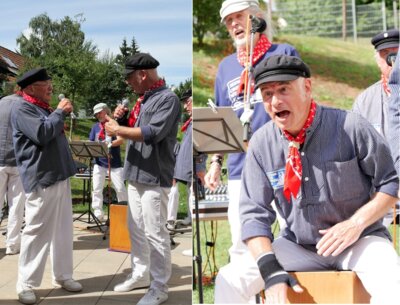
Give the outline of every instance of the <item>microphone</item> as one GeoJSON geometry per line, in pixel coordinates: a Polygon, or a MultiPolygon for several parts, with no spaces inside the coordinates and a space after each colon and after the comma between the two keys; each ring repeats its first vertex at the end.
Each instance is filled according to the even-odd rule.
{"type": "MultiPolygon", "coordinates": [[[[58,95],[58,100],[60,101],[65,98],[65,95],[61,93],[61,94],[58,95]]],[[[72,119],[76,119],[76,115],[72,112],[70,112],[70,115],[72,119]]]]}
{"type": "Polygon", "coordinates": [[[130,99],[126,98],[122,100],[121,105],[123,105],[124,108],[128,108],[129,104],[129,100],[130,99]]]}
{"type": "Polygon", "coordinates": [[[398,53],[391,53],[387,55],[386,59],[386,63],[390,66],[392,66],[396,60],[397,54],[398,53]]]}
{"type": "Polygon", "coordinates": [[[265,30],[267,25],[265,20],[261,18],[251,15],[250,16],[252,27],[251,32],[254,33],[258,32],[261,33],[265,30]]]}

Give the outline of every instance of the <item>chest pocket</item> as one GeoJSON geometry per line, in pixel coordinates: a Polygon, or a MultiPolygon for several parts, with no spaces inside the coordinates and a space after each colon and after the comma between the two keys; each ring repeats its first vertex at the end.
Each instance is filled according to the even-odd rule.
{"type": "Polygon", "coordinates": [[[340,162],[326,162],[327,176],[327,182],[330,196],[333,201],[344,201],[359,197],[360,194],[364,191],[362,175],[359,167],[357,158],[356,157],[348,161],[340,162]]]}
{"type": "Polygon", "coordinates": [[[150,120],[151,120],[155,113],[155,111],[143,110],[141,110],[139,115],[138,120],[136,124],[137,127],[139,125],[137,124],[145,125],[149,124],[150,120]]]}

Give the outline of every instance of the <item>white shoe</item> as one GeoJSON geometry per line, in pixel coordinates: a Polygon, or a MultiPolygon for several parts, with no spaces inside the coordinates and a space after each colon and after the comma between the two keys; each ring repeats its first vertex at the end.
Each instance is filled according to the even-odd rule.
{"type": "Polygon", "coordinates": [[[32,288],[26,288],[25,289],[18,293],[18,300],[23,304],[35,304],[36,302],[36,296],[32,288]]]}
{"type": "Polygon", "coordinates": [[[129,277],[122,283],[118,284],[114,287],[114,291],[119,292],[127,292],[135,289],[142,288],[146,288],[150,286],[150,280],[148,275],[146,276],[131,275],[127,276],[129,277]]]}
{"type": "Polygon", "coordinates": [[[94,214],[96,218],[100,221],[102,221],[104,217],[104,214],[102,210],[100,209],[94,209],[94,214]]]}
{"type": "Polygon", "coordinates": [[[137,304],[138,305],[158,305],[164,302],[168,299],[168,294],[164,292],[152,288],[148,290],[148,291],[140,300],[137,304]]]}
{"type": "Polygon", "coordinates": [[[172,231],[174,231],[176,227],[175,225],[175,221],[173,220],[168,220],[166,226],[167,230],[172,231]]]}
{"type": "Polygon", "coordinates": [[[192,257],[193,256],[192,249],[186,249],[188,250],[183,250],[182,253],[182,255],[187,256],[191,256],[192,257]]]}
{"type": "Polygon", "coordinates": [[[191,225],[192,221],[190,217],[188,217],[188,216],[184,218],[181,222],[182,224],[186,226],[191,225]]]}
{"type": "Polygon", "coordinates": [[[6,249],[6,253],[4,254],[9,255],[14,255],[19,253],[20,251],[20,247],[18,246],[7,246],[6,249]]]}
{"type": "Polygon", "coordinates": [[[77,292],[81,291],[83,287],[82,286],[80,283],[72,279],[67,279],[69,280],[63,280],[59,281],[57,280],[53,280],[53,285],[56,287],[61,287],[66,290],[70,292],[77,292]]]}

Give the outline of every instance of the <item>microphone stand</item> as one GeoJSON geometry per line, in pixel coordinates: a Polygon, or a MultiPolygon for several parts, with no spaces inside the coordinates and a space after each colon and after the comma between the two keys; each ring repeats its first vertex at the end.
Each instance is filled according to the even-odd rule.
{"type": "Polygon", "coordinates": [[[70,116],[70,127],[69,140],[71,143],[72,137],[73,122],[73,118],[71,114],[70,116]]]}
{"type": "Polygon", "coordinates": [[[249,112],[247,115],[246,121],[244,123],[244,128],[243,141],[247,143],[250,137],[250,127],[252,112],[255,106],[250,102],[251,94],[251,86],[253,78],[253,63],[254,43],[254,39],[255,33],[259,31],[259,27],[255,23],[250,14],[249,18],[251,18],[252,24],[250,34],[250,49],[248,61],[247,66],[247,75],[246,94],[244,104],[245,111],[249,112]]]}

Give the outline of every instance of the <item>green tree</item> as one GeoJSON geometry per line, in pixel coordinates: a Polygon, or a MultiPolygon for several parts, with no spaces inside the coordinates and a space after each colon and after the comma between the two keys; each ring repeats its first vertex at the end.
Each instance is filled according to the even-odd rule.
{"type": "Polygon", "coordinates": [[[193,35],[198,41],[199,47],[203,46],[204,39],[205,35],[209,32],[215,34],[217,34],[223,29],[220,22],[220,18],[219,11],[223,0],[193,0],[193,35]]]}
{"type": "Polygon", "coordinates": [[[88,83],[87,91],[91,93],[86,98],[85,108],[88,114],[91,114],[94,105],[102,102],[107,104],[112,109],[116,108],[117,103],[125,97],[129,96],[129,92],[124,80],[122,72],[119,65],[113,56],[106,54],[101,59],[97,60],[94,66],[91,82],[88,83]]]}
{"type": "Polygon", "coordinates": [[[178,95],[179,98],[181,98],[184,92],[191,88],[192,88],[192,80],[193,79],[189,78],[182,82],[174,89],[174,93],[178,95]]]}
{"type": "Polygon", "coordinates": [[[117,63],[121,64],[119,65],[124,65],[126,60],[128,57],[140,52],[140,49],[134,37],[132,37],[131,44],[129,47],[127,44],[126,38],[124,38],[122,44],[119,48],[120,50],[120,54],[117,55],[116,58],[117,63]]]}
{"type": "Polygon", "coordinates": [[[90,42],[85,40],[85,35],[81,29],[81,23],[85,21],[82,14],[76,16],[76,21],[67,16],[58,21],[52,21],[47,14],[42,14],[31,19],[29,25],[32,32],[30,36],[20,35],[17,39],[21,54],[27,59],[26,64],[24,67],[25,71],[34,67],[41,66],[46,67],[53,79],[54,89],[55,92],[62,92],[73,100],[76,109],[79,109],[89,95],[88,88],[94,73],[96,58],[98,52],[97,47],[90,42]]]}

